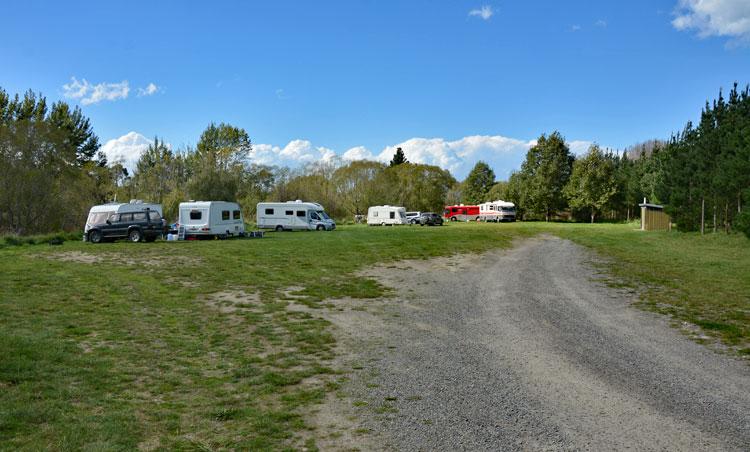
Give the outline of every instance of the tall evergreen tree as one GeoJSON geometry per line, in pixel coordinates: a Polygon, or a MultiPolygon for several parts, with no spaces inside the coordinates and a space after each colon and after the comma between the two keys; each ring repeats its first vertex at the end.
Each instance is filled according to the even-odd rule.
{"type": "Polygon", "coordinates": [[[389,166],[392,167],[396,166],[401,164],[408,163],[408,160],[407,160],[403,151],[401,147],[398,147],[395,152],[393,157],[390,162],[389,166]]]}

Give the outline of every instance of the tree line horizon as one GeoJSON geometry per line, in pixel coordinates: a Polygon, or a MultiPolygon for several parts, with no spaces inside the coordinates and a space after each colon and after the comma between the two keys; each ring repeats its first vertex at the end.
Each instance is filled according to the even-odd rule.
{"type": "Polygon", "coordinates": [[[320,202],[335,219],[347,219],[366,213],[368,206],[385,204],[406,206],[409,210],[442,212],[444,205],[479,203],[499,199],[516,203],[519,218],[540,220],[569,219],[594,222],[601,219],[629,221],[639,215],[638,205],[644,198],[663,205],[681,231],[738,230],[750,232],[750,211],[744,207],[750,197],[750,88],[739,90],[735,83],[726,99],[721,90],[714,102],[706,102],[697,126],[689,120],[683,130],[667,139],[640,143],[618,153],[593,144],[583,156],[574,156],[560,131],[542,134],[528,151],[520,169],[512,172],[507,181],[497,181],[492,167],[480,160],[462,182],[438,166],[409,162],[400,146],[388,164],[366,160],[312,163],[296,169],[256,164],[248,160],[253,145],[246,130],[226,123],[210,123],[202,133],[196,146],[173,151],[158,137],[142,153],[131,175],[120,162],[108,163],[89,120],[79,108],[60,101],[48,106],[46,98],[29,90],[22,96],[9,94],[0,87],[0,232],[20,235],[80,230],[90,206],[116,200],[142,199],[163,205],[166,219],[174,219],[180,202],[192,199],[238,201],[247,218],[254,218],[256,202],[302,199],[320,202]]]}

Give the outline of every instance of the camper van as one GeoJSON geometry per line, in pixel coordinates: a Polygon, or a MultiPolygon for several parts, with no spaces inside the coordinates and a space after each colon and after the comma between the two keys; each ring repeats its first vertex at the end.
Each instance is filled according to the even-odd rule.
{"type": "Polygon", "coordinates": [[[479,205],[480,211],[476,221],[498,222],[505,221],[510,221],[512,222],[516,220],[515,203],[500,200],[483,203],[479,205]]]}
{"type": "Polygon", "coordinates": [[[177,228],[181,237],[184,233],[184,239],[207,238],[224,238],[244,235],[244,221],[239,204],[234,202],[216,201],[191,201],[179,203],[179,214],[177,228]]]}
{"type": "Polygon", "coordinates": [[[276,231],[291,230],[334,230],[336,227],[334,220],[327,215],[322,205],[312,202],[304,202],[300,200],[295,201],[279,202],[262,202],[257,204],[257,224],[259,229],[275,229],[276,231]]]}
{"type": "Polygon", "coordinates": [[[408,224],[409,222],[406,216],[406,212],[404,207],[384,205],[385,206],[373,206],[368,208],[368,212],[367,225],[397,225],[408,224]]]}
{"type": "Polygon", "coordinates": [[[141,200],[132,200],[128,203],[111,203],[93,206],[90,210],[84,229],[83,240],[97,243],[107,240],[112,240],[120,238],[127,238],[134,242],[155,240],[164,230],[164,222],[162,218],[162,205],[145,203],[141,200]]]}

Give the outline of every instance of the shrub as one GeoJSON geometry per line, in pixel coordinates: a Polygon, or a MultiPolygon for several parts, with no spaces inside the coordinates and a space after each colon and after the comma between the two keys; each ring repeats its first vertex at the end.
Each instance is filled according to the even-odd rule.
{"type": "Polygon", "coordinates": [[[739,231],[743,232],[750,239],[750,209],[746,208],[735,218],[734,227],[739,231]]]}

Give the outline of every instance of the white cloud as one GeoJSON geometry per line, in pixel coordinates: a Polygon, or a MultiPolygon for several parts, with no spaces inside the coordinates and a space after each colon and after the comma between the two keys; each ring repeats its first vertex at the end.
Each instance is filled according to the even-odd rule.
{"type": "Polygon", "coordinates": [[[435,165],[448,170],[456,177],[460,179],[465,177],[478,160],[486,161],[495,171],[499,178],[507,178],[511,171],[519,168],[529,147],[533,145],[535,141],[526,141],[500,136],[467,136],[454,141],[448,141],[442,138],[412,138],[403,142],[386,147],[376,153],[363,146],[352,147],[339,155],[332,150],[324,147],[316,147],[306,140],[294,140],[283,148],[266,144],[256,144],[249,158],[254,163],[295,167],[315,161],[332,161],[339,158],[345,161],[362,160],[372,160],[388,163],[393,156],[397,147],[401,147],[410,162],[435,165]]]}
{"type": "Polygon", "coordinates": [[[568,141],[567,143],[571,152],[572,153],[577,156],[583,155],[588,151],[590,146],[595,143],[591,141],[579,140],[568,141]]]}
{"type": "Polygon", "coordinates": [[[153,142],[143,135],[134,131],[132,131],[118,138],[107,141],[100,149],[106,156],[109,164],[120,163],[127,168],[131,175],[140,156],[148,147],[153,142]]]}
{"type": "Polygon", "coordinates": [[[605,20],[601,19],[599,21],[598,19],[595,23],[596,26],[602,28],[606,28],[608,24],[605,20]]]}
{"type": "Polygon", "coordinates": [[[113,101],[127,98],[130,90],[128,81],[124,80],[118,83],[100,83],[95,85],[90,83],[85,79],[79,80],[72,76],[70,84],[64,84],[63,87],[65,97],[80,100],[81,104],[86,105],[95,104],[104,100],[113,101]]]}
{"type": "Polygon", "coordinates": [[[146,87],[147,88],[142,88],[140,87],[137,89],[138,93],[138,97],[148,96],[152,95],[156,93],[160,90],[160,87],[159,87],[153,83],[149,83],[146,87]]]}
{"type": "Polygon", "coordinates": [[[313,146],[310,141],[297,139],[290,142],[282,148],[281,147],[268,144],[255,144],[249,156],[250,161],[257,164],[272,165],[296,167],[297,166],[320,161],[328,162],[333,160],[338,156],[335,152],[329,148],[313,146]]]}
{"type": "Polygon", "coordinates": [[[470,10],[468,14],[469,16],[473,16],[480,17],[484,20],[489,20],[493,16],[494,12],[493,8],[489,5],[485,5],[480,8],[470,10]]]}
{"type": "Polygon", "coordinates": [[[576,24],[570,27],[570,31],[572,32],[576,32],[581,30],[581,26],[576,24]]]}
{"type": "Polygon", "coordinates": [[[750,1],[746,0],[679,0],[672,23],[673,27],[678,30],[696,30],[699,37],[704,38],[712,36],[731,37],[735,43],[750,43],[750,1]]]}
{"type": "Polygon", "coordinates": [[[275,91],[277,99],[282,100],[288,99],[288,97],[286,94],[284,89],[283,89],[280,88],[275,91]]]}

